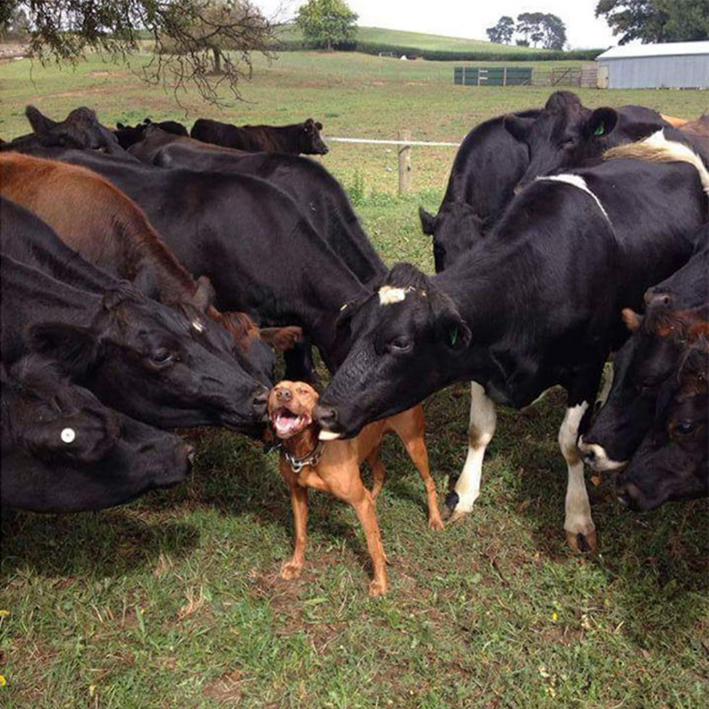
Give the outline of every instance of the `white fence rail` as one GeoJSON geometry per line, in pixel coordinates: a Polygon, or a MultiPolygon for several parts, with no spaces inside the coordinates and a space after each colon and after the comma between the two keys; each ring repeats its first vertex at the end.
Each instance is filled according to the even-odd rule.
{"type": "Polygon", "coordinates": [[[459,147],[460,143],[450,142],[438,142],[416,141],[410,140],[410,131],[401,131],[397,140],[358,138],[338,137],[327,136],[326,140],[329,142],[335,142],[355,144],[390,145],[399,146],[398,154],[399,194],[404,194],[410,190],[411,186],[412,169],[410,152],[412,146],[451,147],[459,147]]]}

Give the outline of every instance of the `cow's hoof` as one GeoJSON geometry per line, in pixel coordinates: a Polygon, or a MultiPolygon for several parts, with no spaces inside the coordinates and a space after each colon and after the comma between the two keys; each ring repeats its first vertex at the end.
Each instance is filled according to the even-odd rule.
{"type": "Polygon", "coordinates": [[[370,582],[369,589],[369,597],[380,597],[385,595],[388,591],[388,584],[384,581],[380,581],[374,580],[370,582]]]}
{"type": "Polygon", "coordinates": [[[566,531],[567,541],[574,551],[578,553],[592,553],[596,551],[597,547],[597,535],[595,530],[586,533],[576,532],[572,532],[566,531]]]}
{"type": "Polygon", "coordinates": [[[300,576],[302,569],[302,564],[298,564],[293,562],[287,562],[282,566],[280,573],[280,577],[285,580],[290,580],[298,578],[300,576]]]}

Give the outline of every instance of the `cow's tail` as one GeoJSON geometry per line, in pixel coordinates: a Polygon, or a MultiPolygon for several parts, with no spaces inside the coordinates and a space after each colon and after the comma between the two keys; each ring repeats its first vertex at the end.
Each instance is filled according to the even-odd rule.
{"type": "Polygon", "coordinates": [[[646,161],[663,162],[685,162],[693,165],[699,174],[704,191],[709,195],[709,171],[700,156],[687,145],[678,141],[668,140],[661,129],[642,141],[612,148],[605,152],[604,159],[623,158],[633,158],[646,161]]]}

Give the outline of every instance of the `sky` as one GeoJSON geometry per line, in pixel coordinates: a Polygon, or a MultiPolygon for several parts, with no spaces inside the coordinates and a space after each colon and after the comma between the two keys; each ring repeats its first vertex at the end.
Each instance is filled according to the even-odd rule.
{"type": "MultiPolygon", "coordinates": [[[[572,48],[603,48],[618,44],[605,20],[595,18],[594,11],[598,0],[498,0],[494,2],[484,2],[468,0],[347,0],[348,6],[359,15],[358,24],[363,25],[475,39],[487,40],[486,28],[494,26],[502,14],[514,17],[523,12],[543,12],[556,14],[566,23],[567,37],[572,48]]],[[[277,11],[284,20],[292,18],[304,0],[253,0],[269,17],[277,11]]]]}

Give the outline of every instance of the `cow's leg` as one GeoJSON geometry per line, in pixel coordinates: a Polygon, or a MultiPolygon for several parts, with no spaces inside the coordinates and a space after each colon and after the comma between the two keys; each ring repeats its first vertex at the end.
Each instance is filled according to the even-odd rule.
{"type": "Polygon", "coordinates": [[[291,349],[284,352],[285,372],[285,379],[291,381],[303,381],[313,385],[317,388],[321,385],[321,380],[316,370],[313,357],[312,346],[308,340],[301,342],[297,342],[291,349]]]}
{"type": "Polygon", "coordinates": [[[602,370],[602,364],[595,374],[583,379],[577,386],[570,388],[567,409],[558,434],[558,440],[561,451],[567,464],[568,478],[565,502],[565,522],[564,527],[569,544],[577,551],[595,551],[597,544],[597,538],[584,477],[584,466],[577,448],[577,440],[582,427],[588,423],[590,402],[594,401],[602,370]]]}
{"type": "Polygon", "coordinates": [[[471,382],[471,398],[470,419],[468,435],[469,441],[467,457],[461,474],[456,483],[454,492],[449,493],[446,499],[446,506],[449,511],[449,521],[452,522],[472,512],[473,504],[479,495],[480,489],[483,460],[486,448],[494,434],[496,426],[496,412],[494,402],[486,395],[483,387],[475,382],[471,382]]]}

